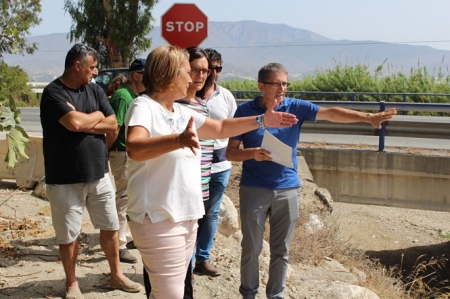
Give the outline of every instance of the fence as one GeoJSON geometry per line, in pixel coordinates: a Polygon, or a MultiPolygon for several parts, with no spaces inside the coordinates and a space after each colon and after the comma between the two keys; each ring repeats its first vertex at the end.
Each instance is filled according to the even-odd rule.
{"type": "MultiPolygon", "coordinates": [[[[418,112],[435,112],[439,113],[450,114],[450,94],[407,93],[386,93],[364,92],[321,92],[299,91],[289,91],[286,95],[290,97],[296,97],[307,100],[309,96],[314,95],[320,97],[326,95],[330,96],[337,95],[345,95],[350,97],[352,101],[336,101],[314,100],[309,100],[313,103],[323,107],[329,107],[336,106],[355,110],[372,111],[377,111],[381,112],[391,108],[396,108],[399,114],[404,114],[409,111],[418,112]],[[423,103],[408,101],[408,98],[416,98],[418,97],[434,97],[445,98],[448,103],[423,103]],[[358,101],[358,96],[370,96],[377,98],[402,97],[402,102],[371,101],[358,101]]],[[[258,91],[244,91],[239,90],[235,91],[231,91],[237,99],[238,104],[249,100],[241,98],[253,95],[252,98],[262,94],[258,91]]],[[[386,123],[382,123],[382,127],[379,131],[379,142],[378,151],[384,151],[386,131],[386,123]]]]}

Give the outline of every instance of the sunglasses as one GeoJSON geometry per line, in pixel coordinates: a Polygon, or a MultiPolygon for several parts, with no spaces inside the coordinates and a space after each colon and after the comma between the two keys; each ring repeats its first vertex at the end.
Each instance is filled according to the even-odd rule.
{"type": "Polygon", "coordinates": [[[211,67],[211,70],[216,71],[218,73],[220,73],[222,70],[222,66],[215,66],[211,67]]]}

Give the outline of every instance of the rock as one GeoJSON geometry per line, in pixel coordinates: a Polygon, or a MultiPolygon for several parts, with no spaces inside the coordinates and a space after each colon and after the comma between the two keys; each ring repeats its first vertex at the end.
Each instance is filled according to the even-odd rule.
{"type": "Polygon", "coordinates": [[[46,191],[46,184],[44,179],[37,183],[35,190],[34,188],[34,195],[40,198],[47,200],[46,191]]]}
{"type": "Polygon", "coordinates": [[[333,210],[333,206],[332,208],[333,201],[332,197],[330,193],[327,189],[323,188],[318,188],[317,190],[316,188],[315,195],[316,195],[320,198],[325,206],[329,208],[330,214],[333,210]]]}
{"type": "Polygon", "coordinates": [[[239,229],[238,213],[233,203],[227,195],[223,195],[223,197],[220,209],[219,218],[219,222],[218,233],[228,237],[236,233],[239,229]]]}
{"type": "Polygon", "coordinates": [[[343,282],[336,281],[332,281],[326,286],[322,290],[322,296],[325,292],[326,295],[322,298],[346,299],[380,299],[375,293],[370,290],[366,288],[351,284],[343,282]]]}

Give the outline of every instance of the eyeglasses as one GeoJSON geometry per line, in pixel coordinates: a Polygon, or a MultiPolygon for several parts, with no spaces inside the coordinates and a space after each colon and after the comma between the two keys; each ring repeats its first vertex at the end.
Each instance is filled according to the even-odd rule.
{"type": "Polygon", "coordinates": [[[191,75],[206,74],[208,77],[211,73],[211,70],[209,69],[204,68],[200,68],[192,67],[190,73],[191,75]]]}
{"type": "Polygon", "coordinates": [[[136,73],[140,74],[144,74],[144,72],[142,71],[137,71],[136,73]]]}
{"type": "Polygon", "coordinates": [[[271,86],[278,87],[282,87],[286,88],[289,87],[290,83],[288,82],[262,82],[260,83],[266,84],[273,85],[271,86]]]}
{"type": "Polygon", "coordinates": [[[223,67],[221,66],[214,66],[210,68],[218,73],[220,73],[221,72],[223,67]]]}

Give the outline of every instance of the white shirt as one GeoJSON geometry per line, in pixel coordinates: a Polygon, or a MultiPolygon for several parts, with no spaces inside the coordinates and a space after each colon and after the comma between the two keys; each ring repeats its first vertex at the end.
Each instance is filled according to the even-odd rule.
{"type": "MultiPolygon", "coordinates": [[[[233,118],[237,107],[236,101],[234,97],[231,92],[227,89],[215,84],[215,89],[207,101],[207,105],[211,118],[219,120],[233,118]]],[[[212,164],[211,172],[214,173],[221,172],[230,169],[232,166],[230,161],[226,160],[220,162],[212,164]]],[[[223,139],[215,139],[214,146],[214,150],[223,149],[227,147],[228,143],[228,137],[223,139]]]]}
{"type": "MultiPolygon", "coordinates": [[[[127,213],[130,218],[141,223],[147,213],[153,223],[169,219],[174,222],[199,219],[204,215],[204,209],[202,197],[200,166],[201,153],[200,148],[195,156],[189,148],[184,148],[173,151],[152,159],[140,162],[129,159],[128,198],[128,206],[127,213]]],[[[141,126],[147,129],[150,137],[160,136],[183,132],[191,116],[194,116],[194,128],[200,127],[204,124],[206,117],[175,102],[173,106],[174,111],[170,112],[146,95],[137,98],[132,102],[127,112],[125,122],[127,130],[129,126],[141,126]]]]}

